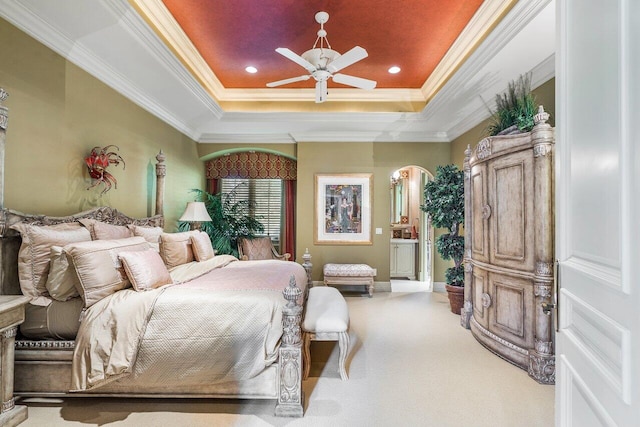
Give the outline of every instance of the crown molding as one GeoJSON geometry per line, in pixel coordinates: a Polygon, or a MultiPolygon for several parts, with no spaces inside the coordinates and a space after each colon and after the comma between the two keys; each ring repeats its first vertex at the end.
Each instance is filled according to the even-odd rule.
{"type": "MultiPolygon", "coordinates": [[[[402,102],[421,103],[427,102],[426,101],[420,89],[390,89],[384,88],[371,90],[367,90],[346,88],[336,88],[330,87],[328,90],[330,94],[332,102],[389,102],[398,103],[402,102]]],[[[255,101],[288,102],[292,101],[299,102],[307,102],[314,103],[315,95],[315,89],[299,89],[273,88],[271,89],[226,89],[220,93],[219,101],[233,101],[246,102],[255,101]]]]}
{"type": "Polygon", "coordinates": [[[498,0],[500,1],[483,2],[478,10],[463,30],[429,77],[422,86],[421,92],[426,100],[431,99],[453,74],[464,61],[482,41],[496,24],[496,23],[518,0],[498,0]]]}
{"type": "Polygon", "coordinates": [[[446,85],[431,99],[422,111],[423,120],[429,120],[445,105],[451,103],[451,99],[459,98],[461,93],[466,93],[466,98],[481,97],[486,94],[482,93],[483,87],[479,86],[470,91],[467,87],[491,60],[521,31],[542,11],[554,0],[530,0],[523,2],[519,2],[509,11],[507,15],[482,42],[479,46],[459,68],[453,76],[448,80],[446,85]]]}
{"type": "MultiPolygon", "coordinates": [[[[0,16],[82,69],[87,72],[179,131],[193,139],[199,135],[195,129],[178,115],[168,109],[157,99],[149,95],[150,91],[142,89],[140,84],[134,81],[121,72],[117,65],[104,60],[85,45],[82,40],[72,40],[57,28],[47,23],[25,4],[19,0],[0,0],[0,16]]],[[[99,3],[105,12],[111,14],[115,19],[115,25],[132,38],[128,41],[150,51],[155,59],[159,61],[158,69],[169,71],[171,77],[198,99],[218,119],[224,112],[198,84],[137,14],[133,12],[125,0],[114,0],[99,3]]]]}
{"type": "Polygon", "coordinates": [[[175,54],[202,84],[212,96],[218,100],[224,100],[220,95],[224,93],[225,88],[211,69],[192,42],[187,36],[161,0],[129,0],[133,6],[146,21],[156,32],[159,37],[165,41],[175,54]]]}
{"type": "Polygon", "coordinates": [[[260,134],[226,133],[206,133],[201,135],[197,142],[202,143],[230,143],[235,144],[239,143],[264,144],[293,144],[297,141],[289,134],[277,133],[270,134],[264,133],[260,134]]]}
{"type": "MultiPolygon", "coordinates": [[[[495,107],[495,97],[486,102],[480,107],[476,109],[453,127],[446,132],[450,141],[452,141],[490,117],[495,107]]],[[[555,54],[550,56],[531,70],[531,90],[535,89],[555,76],[555,54]]]]}
{"type": "Polygon", "coordinates": [[[293,132],[291,135],[295,142],[316,142],[320,143],[329,142],[338,142],[342,143],[357,142],[395,142],[399,143],[404,142],[417,142],[421,143],[434,142],[449,142],[446,134],[441,132],[397,132],[353,131],[315,131],[313,132],[293,132]]]}

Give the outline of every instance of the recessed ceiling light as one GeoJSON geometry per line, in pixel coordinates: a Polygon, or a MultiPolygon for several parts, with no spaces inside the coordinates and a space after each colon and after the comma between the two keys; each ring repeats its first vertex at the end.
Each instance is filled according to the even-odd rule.
{"type": "Polygon", "coordinates": [[[248,66],[244,69],[249,73],[257,73],[258,69],[252,66],[248,66]]]}
{"type": "Polygon", "coordinates": [[[392,74],[396,74],[400,72],[401,71],[400,67],[396,66],[392,66],[392,67],[388,69],[388,72],[392,74]]]}

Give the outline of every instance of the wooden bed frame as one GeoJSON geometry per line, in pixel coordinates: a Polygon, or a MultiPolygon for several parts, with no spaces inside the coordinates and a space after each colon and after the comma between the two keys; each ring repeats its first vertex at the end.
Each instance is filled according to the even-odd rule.
{"type": "MultiPolygon", "coordinates": [[[[18,396],[45,396],[84,397],[111,396],[116,397],[225,398],[277,399],[275,416],[299,417],[303,416],[301,323],[304,306],[298,302],[306,298],[299,298],[302,291],[292,282],[282,293],[288,302],[283,309],[283,334],[279,351],[278,361],[255,378],[232,384],[211,385],[211,392],[197,394],[173,393],[169,390],[162,394],[136,393],[103,393],[98,392],[70,393],[72,356],[75,342],[59,340],[24,340],[18,335],[15,342],[14,394],[18,396]]],[[[4,158],[8,109],[1,104],[7,94],[0,87],[0,295],[21,295],[17,266],[18,251],[22,242],[19,233],[9,227],[15,223],[22,222],[38,225],[49,225],[76,221],[80,218],[91,218],[115,225],[132,224],[150,226],[163,226],[164,178],[166,174],[165,157],[162,151],[156,157],[156,216],[138,219],[129,217],[110,207],[100,207],[65,217],[56,217],[26,214],[4,208],[4,158]]],[[[311,269],[310,256],[305,254],[303,266],[307,274],[307,290],[311,285],[311,269]]],[[[11,376],[12,372],[2,373],[11,376]]]]}

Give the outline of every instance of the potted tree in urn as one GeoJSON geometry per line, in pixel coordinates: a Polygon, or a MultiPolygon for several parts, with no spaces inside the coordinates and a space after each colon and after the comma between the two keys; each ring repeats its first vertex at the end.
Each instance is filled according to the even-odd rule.
{"type": "Polygon", "coordinates": [[[420,206],[421,210],[429,214],[433,225],[438,228],[445,228],[449,232],[439,236],[436,240],[435,245],[438,252],[444,260],[453,260],[454,266],[447,269],[445,273],[446,285],[452,312],[459,315],[464,301],[464,268],[462,264],[464,253],[464,237],[460,235],[460,228],[464,223],[464,173],[454,165],[438,166],[434,180],[428,182],[424,187],[425,204],[420,206]]]}

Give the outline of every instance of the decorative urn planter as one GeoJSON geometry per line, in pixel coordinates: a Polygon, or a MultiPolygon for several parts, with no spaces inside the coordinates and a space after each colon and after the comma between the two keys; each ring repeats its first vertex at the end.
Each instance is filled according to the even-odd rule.
{"type": "Polygon", "coordinates": [[[464,286],[453,286],[446,284],[445,287],[447,291],[448,296],[452,313],[460,315],[463,307],[464,301],[464,286]]]}

